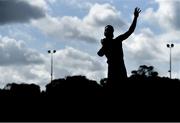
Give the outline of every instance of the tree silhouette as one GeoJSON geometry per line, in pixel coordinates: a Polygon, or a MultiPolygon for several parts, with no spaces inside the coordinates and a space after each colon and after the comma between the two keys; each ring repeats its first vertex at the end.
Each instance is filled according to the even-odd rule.
{"type": "Polygon", "coordinates": [[[140,66],[139,66],[138,70],[134,70],[130,73],[132,73],[132,76],[136,76],[149,77],[157,77],[158,76],[158,72],[154,70],[154,67],[152,66],[142,65],[140,66]]]}
{"type": "Polygon", "coordinates": [[[38,85],[34,84],[27,84],[23,83],[19,84],[14,83],[11,83],[7,84],[4,88],[4,90],[9,90],[11,96],[18,96],[22,97],[21,96],[25,97],[40,96],[41,90],[40,92],[40,87],[38,85]]]}
{"type": "Polygon", "coordinates": [[[158,73],[155,71],[153,66],[142,65],[136,70],[132,71],[134,77],[131,77],[117,88],[110,88],[106,85],[107,79],[106,77],[100,81],[101,86],[95,81],[87,79],[85,76],[67,76],[69,77],[54,80],[46,85],[46,90],[41,92],[39,89],[39,86],[32,84],[21,84],[11,83],[6,85],[4,89],[0,89],[0,94],[1,114],[0,112],[1,117],[0,121],[58,121],[150,121],[148,120],[154,121],[158,120],[159,121],[170,120],[168,121],[176,120],[180,121],[179,114],[176,116],[172,109],[177,109],[180,103],[179,99],[180,89],[180,80],[176,79],[170,79],[166,77],[158,77],[158,73]],[[162,113],[162,117],[158,115],[162,113]],[[166,107],[162,106],[164,103],[166,107]],[[6,120],[5,116],[8,117],[6,120]]]}

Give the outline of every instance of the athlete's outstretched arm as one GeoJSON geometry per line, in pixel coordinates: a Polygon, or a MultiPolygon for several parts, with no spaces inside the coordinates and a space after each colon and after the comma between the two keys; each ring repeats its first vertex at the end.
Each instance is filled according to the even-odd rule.
{"type": "Polygon", "coordinates": [[[119,39],[123,41],[124,40],[128,38],[134,31],[136,27],[137,19],[139,15],[140,11],[141,12],[140,8],[136,7],[134,11],[134,18],[132,23],[128,31],[123,34],[118,36],[117,39],[119,38],[119,39]]]}

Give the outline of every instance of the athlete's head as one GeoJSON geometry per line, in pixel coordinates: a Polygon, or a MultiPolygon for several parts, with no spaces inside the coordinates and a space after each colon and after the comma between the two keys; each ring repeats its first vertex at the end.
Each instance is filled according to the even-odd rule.
{"type": "Polygon", "coordinates": [[[108,38],[112,39],[114,36],[113,34],[114,30],[113,26],[109,25],[108,24],[105,28],[104,35],[107,39],[108,38]]]}

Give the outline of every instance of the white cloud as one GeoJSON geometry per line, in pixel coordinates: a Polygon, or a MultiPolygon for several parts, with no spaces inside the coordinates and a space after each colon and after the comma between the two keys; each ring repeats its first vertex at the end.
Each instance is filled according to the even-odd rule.
{"type": "Polygon", "coordinates": [[[90,1],[80,0],[67,0],[69,1],[65,0],[60,1],[63,2],[66,4],[74,7],[75,6],[81,9],[86,9],[91,7],[92,6],[92,2],[91,4],[92,0],[91,1],[90,3],[90,1]]]}
{"type": "Polygon", "coordinates": [[[50,78],[49,73],[44,67],[44,65],[30,65],[26,66],[9,66],[3,67],[5,66],[0,66],[0,73],[1,71],[0,78],[1,78],[0,81],[1,85],[0,83],[0,88],[3,88],[6,84],[14,82],[17,83],[33,83],[39,85],[43,90],[45,89],[45,85],[49,82],[50,82],[50,78]]]}
{"type": "Polygon", "coordinates": [[[164,53],[164,49],[163,46],[165,46],[166,42],[162,40],[159,40],[152,31],[148,28],[143,28],[139,34],[135,34],[129,39],[127,40],[130,40],[126,42],[126,45],[127,49],[132,53],[128,54],[128,55],[132,57],[132,59],[136,59],[138,61],[146,61],[151,60],[149,61],[155,60],[157,62],[158,60],[162,61],[165,60],[162,54],[164,53]]]}
{"type": "MultiPolygon", "coordinates": [[[[71,47],[65,47],[67,48],[57,51],[57,53],[55,55],[55,61],[56,69],[62,70],[66,70],[66,73],[72,75],[84,75],[91,79],[94,79],[99,80],[104,77],[105,77],[104,72],[106,68],[103,66],[107,66],[103,64],[106,62],[102,63],[97,57],[89,55],[89,54],[78,50],[71,47]]],[[[62,73],[60,72],[59,72],[60,74],[62,73]]]]}
{"type": "Polygon", "coordinates": [[[105,4],[99,5],[101,4],[97,4],[93,5],[89,11],[88,15],[83,19],[84,23],[86,23],[86,25],[91,25],[96,27],[103,26],[103,27],[108,24],[111,24],[112,25],[121,27],[122,26],[125,24],[120,18],[121,16],[120,11],[116,10],[117,9],[113,6],[109,4],[105,4]]]}
{"type": "MultiPolygon", "coordinates": [[[[140,32],[133,35],[126,41],[125,41],[123,47],[124,45],[125,61],[126,65],[129,75],[130,75],[132,70],[137,69],[141,65],[150,65],[154,66],[157,71],[158,71],[160,76],[169,76],[168,69],[169,71],[169,50],[166,45],[168,43],[173,43],[165,39],[169,39],[170,38],[172,34],[166,35],[165,37],[165,34],[161,34],[157,35],[152,32],[153,31],[148,28],[145,28],[140,30],[140,32]]],[[[175,43],[174,42],[175,46],[172,50],[172,59],[173,77],[180,77],[177,73],[179,73],[180,66],[179,64],[180,56],[180,52],[179,48],[180,44],[175,43]]]]}
{"type": "Polygon", "coordinates": [[[107,3],[111,3],[111,4],[115,1],[111,0],[88,0],[90,1],[86,0],[67,0],[69,1],[65,0],[61,0],[60,2],[65,4],[71,7],[75,7],[81,9],[81,10],[84,9],[90,9],[94,4],[99,3],[97,4],[107,3]]]}
{"type": "Polygon", "coordinates": [[[148,32],[144,30],[142,30],[138,35],[137,33],[132,41],[132,42],[135,41],[136,43],[129,43],[132,49],[129,49],[131,52],[128,51],[128,56],[129,56],[133,58],[131,60],[135,59],[134,60],[138,65],[142,64],[146,64],[155,66],[160,74],[160,75],[165,76],[169,76],[168,69],[169,71],[169,50],[166,45],[168,44],[166,43],[173,43],[176,45],[175,46],[172,50],[172,59],[173,73],[174,77],[180,77],[180,75],[178,75],[180,67],[179,65],[180,55],[179,45],[180,25],[179,23],[180,19],[179,11],[180,5],[180,1],[178,0],[155,0],[155,2],[158,6],[157,9],[149,8],[147,8],[145,12],[141,15],[144,22],[142,23],[144,23],[148,22],[152,24],[151,27],[152,30],[148,29],[150,34],[152,34],[148,36],[144,34],[148,32]],[[130,55],[131,53],[134,57],[134,58],[130,55]]]}
{"type": "Polygon", "coordinates": [[[103,28],[108,24],[111,24],[117,27],[122,27],[125,23],[121,20],[120,16],[120,12],[113,7],[113,6],[109,4],[105,4],[99,5],[101,4],[94,4],[89,11],[89,13],[82,19],[79,18],[75,16],[75,17],[68,16],[58,17],[52,17],[49,15],[42,19],[35,21],[33,21],[33,25],[39,29],[46,34],[57,38],[60,39],[79,40],[87,42],[94,42],[98,40],[99,40],[102,35],[102,33],[100,36],[99,32],[103,32],[103,28]]]}
{"type": "Polygon", "coordinates": [[[143,17],[145,20],[155,24],[161,25],[159,26],[165,28],[163,29],[172,30],[172,29],[179,30],[180,28],[180,23],[179,25],[180,17],[180,12],[179,14],[180,8],[180,1],[178,0],[156,0],[156,2],[158,5],[158,9],[156,10],[152,9],[154,8],[149,8],[144,12],[143,17]]]}
{"type": "MultiPolygon", "coordinates": [[[[40,85],[41,89],[45,89],[45,85],[49,82],[50,82],[50,58],[49,54],[43,54],[31,49],[27,48],[25,43],[22,41],[18,41],[14,39],[7,37],[2,37],[1,35],[0,40],[0,53],[1,57],[0,62],[0,73],[1,71],[0,80],[1,84],[0,85],[1,88],[5,86],[8,83],[13,83],[11,82],[20,83],[34,83],[40,85]]],[[[84,75],[88,77],[89,79],[93,79],[99,81],[100,79],[105,77],[105,65],[97,57],[89,55],[89,54],[71,47],[67,47],[64,49],[58,50],[54,55],[54,79],[72,75],[84,75]]]]}
{"type": "Polygon", "coordinates": [[[1,88],[7,84],[8,83],[17,82],[15,83],[20,83],[24,82],[29,83],[43,84],[43,82],[47,82],[48,81],[48,77],[49,71],[48,73],[46,68],[45,70],[46,57],[35,50],[26,47],[26,46],[25,42],[16,40],[8,37],[4,37],[0,36],[0,57],[1,55],[0,64],[0,82],[1,82],[0,86],[1,88]]]}
{"type": "Polygon", "coordinates": [[[22,41],[17,41],[14,39],[8,37],[4,37],[0,36],[0,55],[1,57],[0,62],[0,66],[9,65],[22,65],[35,64],[39,64],[43,63],[43,60],[41,55],[37,52],[31,49],[29,49],[25,47],[25,43],[22,41]]]}

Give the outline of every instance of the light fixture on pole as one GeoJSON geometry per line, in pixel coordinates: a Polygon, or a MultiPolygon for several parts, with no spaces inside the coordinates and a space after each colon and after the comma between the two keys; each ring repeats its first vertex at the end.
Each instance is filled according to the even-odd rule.
{"type": "Polygon", "coordinates": [[[171,48],[175,47],[174,46],[174,44],[167,44],[167,47],[170,48],[170,68],[168,72],[170,73],[170,80],[171,78],[172,69],[171,71],[172,67],[171,64],[172,66],[171,54],[171,48]]]}
{"type": "Polygon", "coordinates": [[[56,50],[48,50],[48,53],[51,54],[51,83],[53,79],[53,54],[56,53],[56,50]]]}

